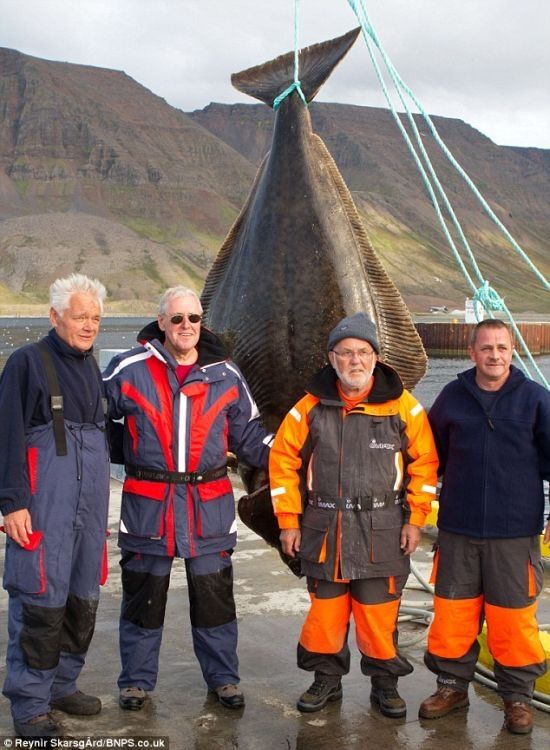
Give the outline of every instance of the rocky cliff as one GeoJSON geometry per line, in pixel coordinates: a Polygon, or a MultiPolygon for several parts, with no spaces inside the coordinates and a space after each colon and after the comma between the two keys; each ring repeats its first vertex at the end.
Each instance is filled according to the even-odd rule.
{"type": "Polygon", "coordinates": [[[106,280],[113,299],[155,298],[163,287],[178,280],[198,287],[227,229],[239,209],[256,170],[250,162],[188,117],[119,71],[42,60],[0,48],[0,220],[0,283],[30,299],[42,299],[52,278],[75,268],[97,273],[106,280]]]}
{"type": "MultiPolygon", "coordinates": [[[[75,269],[104,279],[116,307],[138,312],[168,284],[183,283],[200,288],[208,267],[248,193],[259,162],[270,146],[273,114],[265,105],[210,105],[203,110],[187,114],[177,110],[120,71],[42,60],[0,47],[0,303],[43,302],[51,279],[75,269]]],[[[382,260],[412,308],[420,310],[431,304],[460,305],[468,290],[447,247],[413,163],[388,112],[380,109],[333,104],[312,104],[313,125],[331,151],[355,199],[382,260]]],[[[434,118],[442,136],[519,242],[544,271],[550,271],[550,151],[500,147],[461,121],[434,118]]],[[[422,126],[425,143],[436,162],[484,272],[515,309],[546,309],[546,297],[442,157],[438,154],[422,126]]]]}

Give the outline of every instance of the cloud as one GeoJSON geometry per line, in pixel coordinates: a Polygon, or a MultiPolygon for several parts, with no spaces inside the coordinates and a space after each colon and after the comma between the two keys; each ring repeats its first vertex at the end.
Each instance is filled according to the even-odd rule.
{"type": "MultiPolygon", "coordinates": [[[[0,44],[40,57],[121,69],[173,105],[187,111],[205,106],[211,101],[251,101],[230,87],[230,74],[294,48],[294,0],[162,0],[3,0],[0,44]]],[[[550,147],[550,97],[547,79],[550,68],[550,3],[546,0],[522,0],[521,4],[503,0],[366,0],[365,5],[382,44],[405,82],[413,89],[429,113],[462,118],[500,144],[550,147]]],[[[360,40],[320,93],[318,99],[376,106],[384,104],[364,42],[360,40]]],[[[303,46],[335,36],[358,24],[347,0],[300,0],[300,41],[303,46]]]]}

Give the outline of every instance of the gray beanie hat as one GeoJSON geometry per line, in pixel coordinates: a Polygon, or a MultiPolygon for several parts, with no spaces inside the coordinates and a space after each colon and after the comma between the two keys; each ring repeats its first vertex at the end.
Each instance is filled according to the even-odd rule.
{"type": "Polygon", "coordinates": [[[332,350],[337,343],[346,338],[354,338],[364,340],[369,342],[378,355],[380,349],[377,336],[376,326],[366,313],[360,312],[343,319],[333,328],[329,335],[328,342],[328,351],[332,350]]]}

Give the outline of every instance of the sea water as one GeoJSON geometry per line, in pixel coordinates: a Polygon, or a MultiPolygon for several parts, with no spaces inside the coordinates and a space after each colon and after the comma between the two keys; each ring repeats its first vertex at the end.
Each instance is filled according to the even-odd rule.
{"type": "MultiPolygon", "coordinates": [[[[48,318],[1,318],[0,323],[0,372],[9,356],[16,348],[28,343],[35,342],[44,336],[51,327],[48,318]]],[[[426,375],[416,388],[413,393],[425,407],[429,408],[444,385],[455,378],[458,373],[473,365],[467,358],[431,358],[426,375]]],[[[99,349],[128,349],[137,345],[136,338],[137,334],[147,323],[151,322],[151,318],[119,317],[112,318],[104,317],[94,349],[99,361],[99,349]]],[[[550,380],[550,354],[536,358],[537,364],[547,379],[550,380]]]]}

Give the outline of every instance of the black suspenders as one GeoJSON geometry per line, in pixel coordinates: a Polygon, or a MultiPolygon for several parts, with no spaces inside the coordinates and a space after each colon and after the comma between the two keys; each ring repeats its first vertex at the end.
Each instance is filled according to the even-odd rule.
{"type": "MultiPolygon", "coordinates": [[[[51,351],[44,338],[36,344],[40,352],[46,375],[50,397],[50,406],[52,414],[54,436],[57,456],[63,456],[67,455],[67,449],[64,420],[63,399],[55,366],[51,351]]],[[[106,418],[107,412],[107,402],[105,398],[102,398],[102,404],[104,413],[106,418]]],[[[97,372],[98,378],[101,384],[101,374],[94,358],[94,362],[97,372]]]]}
{"type": "Polygon", "coordinates": [[[52,413],[53,427],[56,449],[56,455],[61,456],[67,455],[67,449],[65,431],[63,405],[63,399],[56,370],[50,350],[45,340],[40,340],[37,345],[41,355],[47,379],[50,396],[50,405],[52,413]]]}

